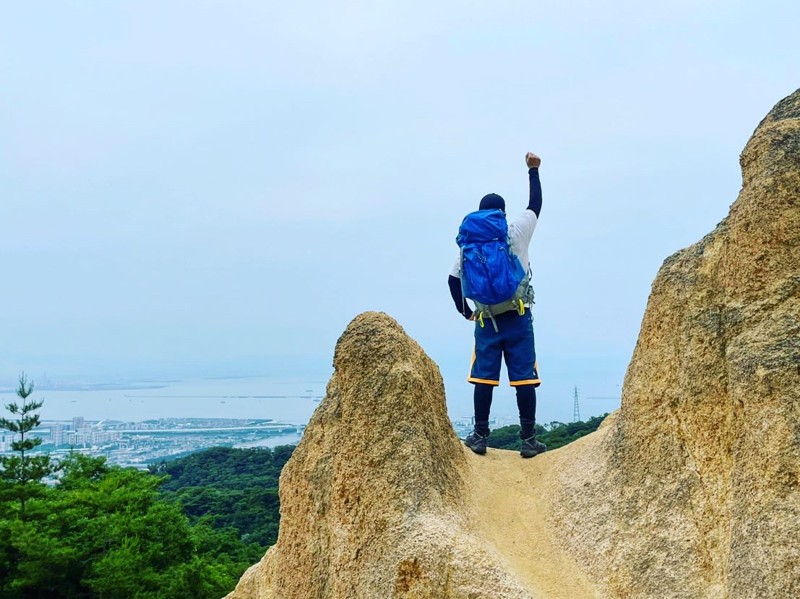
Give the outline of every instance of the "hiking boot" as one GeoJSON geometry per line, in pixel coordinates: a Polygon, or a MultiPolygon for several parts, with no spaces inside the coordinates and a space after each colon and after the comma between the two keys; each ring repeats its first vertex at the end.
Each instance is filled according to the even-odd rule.
{"type": "Polygon", "coordinates": [[[520,453],[523,458],[530,458],[546,451],[547,447],[544,443],[537,441],[535,435],[522,440],[522,443],[520,453]]]}
{"type": "Polygon", "coordinates": [[[473,430],[466,438],[464,442],[474,453],[481,455],[485,455],[487,450],[487,443],[488,435],[484,436],[473,430]]]}

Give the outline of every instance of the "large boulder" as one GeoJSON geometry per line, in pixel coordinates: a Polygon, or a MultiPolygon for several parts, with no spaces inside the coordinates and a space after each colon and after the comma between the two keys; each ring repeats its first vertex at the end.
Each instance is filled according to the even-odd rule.
{"type": "Polygon", "coordinates": [[[699,242],[666,259],[654,282],[637,344],[625,378],[621,409],[596,437],[564,466],[552,523],[562,531],[566,545],[610,597],[800,597],[800,89],[776,105],[756,129],[741,155],[743,187],[727,218],[699,242]]]}
{"type": "Polygon", "coordinates": [[[262,560],[245,574],[230,598],[281,598],[498,597],[528,597],[523,588],[488,556],[467,528],[468,518],[465,497],[467,459],[447,416],[442,378],[436,365],[393,319],[382,313],[364,313],[353,320],[337,343],[334,360],[335,371],[326,394],[280,478],[281,524],[277,543],[262,560]]]}

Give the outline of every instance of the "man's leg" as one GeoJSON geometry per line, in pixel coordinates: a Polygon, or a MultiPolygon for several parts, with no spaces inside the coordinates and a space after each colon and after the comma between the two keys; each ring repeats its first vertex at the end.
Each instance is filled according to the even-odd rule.
{"type": "Polygon", "coordinates": [[[477,383],[474,389],[474,426],[473,431],[465,438],[465,443],[475,454],[484,455],[487,450],[487,443],[490,432],[489,425],[489,415],[492,397],[493,385],[477,383]]]}
{"type": "Polygon", "coordinates": [[[535,439],[536,388],[540,383],[536,360],[534,337],[531,317],[529,312],[517,319],[514,324],[515,334],[507,340],[506,345],[505,358],[509,373],[510,384],[515,387],[520,418],[520,436],[522,440],[521,457],[532,457],[546,450],[546,446],[535,439]]]}
{"type": "Polygon", "coordinates": [[[490,431],[488,424],[493,392],[493,386],[479,383],[474,385],[474,406],[475,424],[474,428],[477,433],[483,436],[488,436],[490,431]]]}
{"type": "Polygon", "coordinates": [[[536,388],[532,385],[524,385],[515,387],[521,428],[520,435],[521,439],[526,439],[534,435],[536,404],[536,388]]]}
{"type": "Polygon", "coordinates": [[[486,453],[487,441],[490,432],[488,424],[492,398],[493,387],[499,385],[499,379],[502,357],[502,338],[490,327],[480,327],[476,322],[475,335],[475,349],[468,381],[474,384],[474,415],[475,423],[473,432],[469,434],[465,440],[465,444],[474,452],[482,455],[486,453]]]}

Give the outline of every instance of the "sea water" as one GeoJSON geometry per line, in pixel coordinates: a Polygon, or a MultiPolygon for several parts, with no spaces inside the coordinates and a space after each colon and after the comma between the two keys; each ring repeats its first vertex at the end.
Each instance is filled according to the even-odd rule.
{"type": "MultiPolygon", "coordinates": [[[[306,424],[324,395],[326,382],[322,380],[296,380],[267,377],[225,378],[161,381],[146,381],[45,387],[35,389],[31,399],[44,400],[44,405],[38,412],[42,420],[70,420],[74,417],[82,417],[87,421],[113,420],[127,422],[169,418],[202,418],[269,419],[279,422],[301,425],[306,424]]],[[[19,400],[12,389],[1,389],[0,402],[4,405],[19,400]]]]}

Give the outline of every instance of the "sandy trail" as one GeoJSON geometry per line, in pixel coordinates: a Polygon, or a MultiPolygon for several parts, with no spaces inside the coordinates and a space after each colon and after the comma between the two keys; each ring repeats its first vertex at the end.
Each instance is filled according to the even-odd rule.
{"type": "MultiPolygon", "coordinates": [[[[584,575],[571,557],[560,548],[553,538],[548,522],[550,500],[561,463],[568,455],[565,448],[544,453],[531,459],[522,459],[518,452],[490,448],[485,456],[477,456],[464,446],[470,468],[468,499],[471,523],[471,532],[487,542],[487,550],[495,552],[499,560],[536,599],[553,599],[600,598],[601,594],[584,575]]],[[[582,444],[588,439],[582,439],[574,443],[582,444]]]]}

